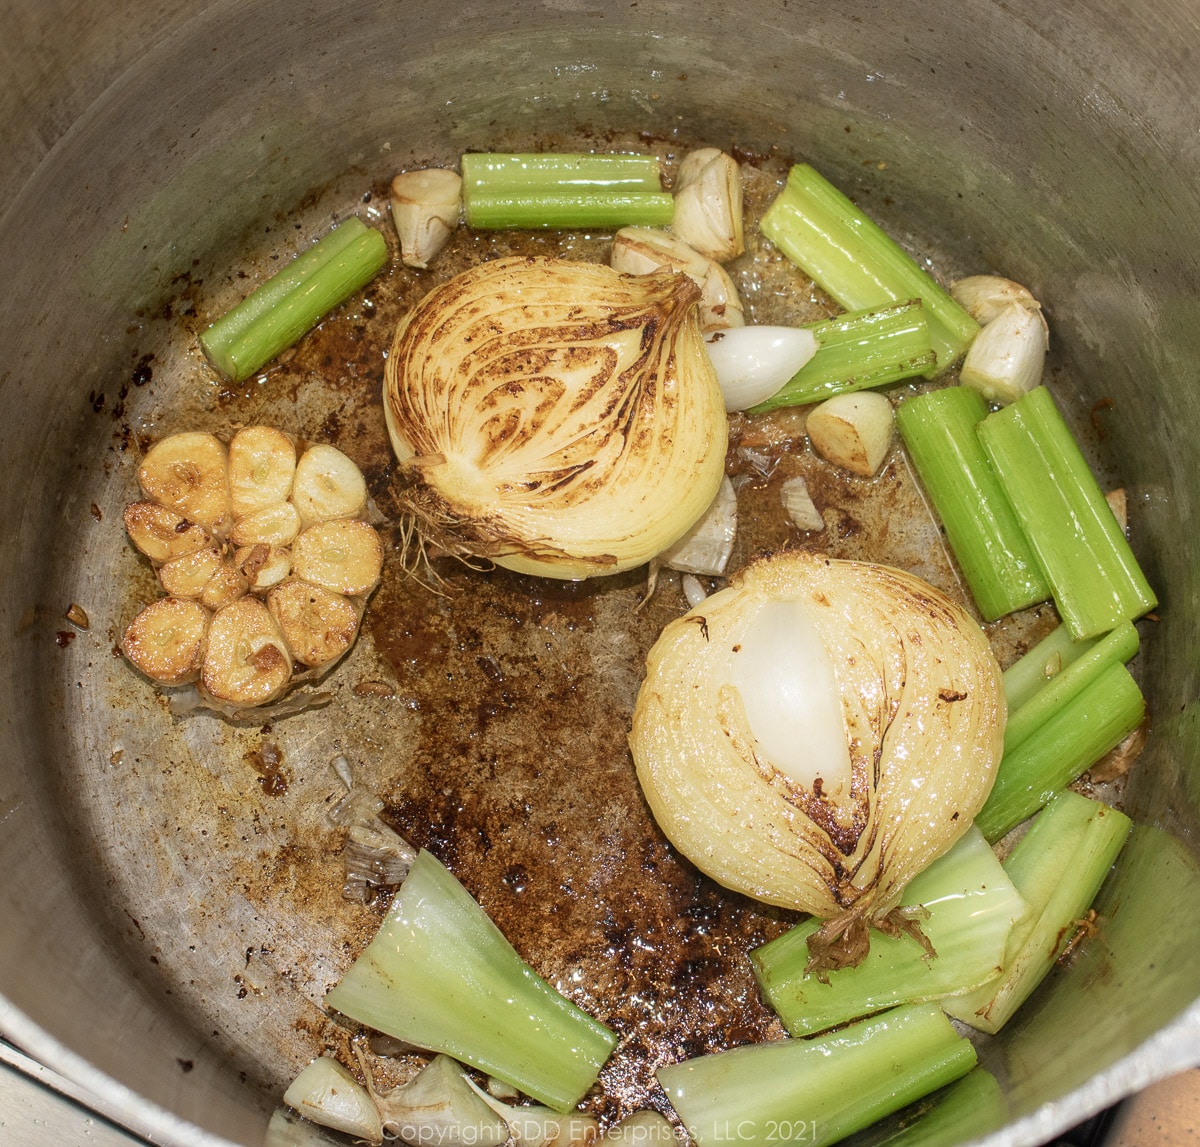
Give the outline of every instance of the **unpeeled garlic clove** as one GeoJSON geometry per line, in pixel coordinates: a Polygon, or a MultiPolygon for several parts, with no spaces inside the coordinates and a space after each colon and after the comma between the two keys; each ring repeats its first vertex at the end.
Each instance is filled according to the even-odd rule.
{"type": "Polygon", "coordinates": [[[960,371],[960,382],[975,389],[991,402],[1010,403],[1037,386],[1041,382],[1048,345],[1048,327],[1039,308],[1030,308],[1020,302],[1009,302],[982,328],[968,350],[960,371]]]}
{"type": "Polygon", "coordinates": [[[949,288],[951,296],[981,325],[986,325],[998,316],[1005,307],[1012,303],[1017,303],[1029,310],[1040,310],[1040,304],[1028,289],[1014,281],[997,275],[974,275],[955,281],[949,288]]]}
{"type": "Polygon", "coordinates": [[[872,477],[880,467],[890,448],[894,432],[894,411],[886,396],[870,391],[837,395],[813,409],[806,419],[806,431],[813,448],[825,459],[862,477],[872,477]]]}
{"type": "Polygon", "coordinates": [[[684,573],[711,576],[722,576],[731,556],[737,528],[737,499],[731,480],[725,475],[710,508],[692,529],[656,559],[658,565],[684,573]]]}
{"type": "Polygon", "coordinates": [[[725,262],[744,252],[743,219],[743,196],[740,169],[732,157],[712,147],[687,154],[681,163],[674,192],[675,206],[671,230],[697,251],[719,262],[725,262]]]}
{"type": "Polygon", "coordinates": [[[284,1102],[313,1122],[375,1144],[382,1143],[382,1124],[378,1110],[367,1091],[340,1062],[328,1056],[322,1056],[310,1063],[293,1081],[284,1094],[284,1102]]]}
{"type": "Polygon", "coordinates": [[[390,189],[390,207],[400,241],[402,262],[408,266],[424,269],[446,244],[458,224],[462,206],[462,179],[456,172],[446,169],[430,168],[401,173],[393,178],[390,189]]]}

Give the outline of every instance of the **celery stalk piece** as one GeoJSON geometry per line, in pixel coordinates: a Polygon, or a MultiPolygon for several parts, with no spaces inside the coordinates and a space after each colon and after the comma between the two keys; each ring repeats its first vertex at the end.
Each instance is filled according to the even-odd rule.
{"type": "Polygon", "coordinates": [[[664,192],[649,192],[569,190],[551,191],[530,190],[492,193],[474,192],[464,197],[464,211],[468,226],[481,230],[558,228],[575,230],[590,228],[617,229],[625,226],[664,227],[672,223],[674,208],[673,196],[664,192]]]}
{"type": "Polygon", "coordinates": [[[827,985],[804,973],[809,954],[807,940],[821,922],[806,920],[750,954],[764,999],[774,1009],[792,1036],[806,1036],[898,1004],[925,1002],[976,988],[997,976],[1014,922],[1024,916],[1027,907],[980,832],[973,828],[947,853],[933,862],[909,884],[901,901],[904,906],[923,906],[929,915],[918,923],[938,954],[931,959],[916,939],[906,935],[895,937],[873,932],[867,958],[855,967],[830,972],[827,985]]]}
{"type": "Polygon", "coordinates": [[[761,231],[845,309],[853,311],[876,308],[916,297],[922,298],[937,361],[930,374],[943,372],[962,354],[978,332],[980,326],[899,245],[808,164],[792,166],[784,189],[771,205],[761,221],[761,231]]]}
{"type": "Polygon", "coordinates": [[[1004,739],[1004,752],[1011,752],[1045,724],[1047,720],[1076,697],[1111,665],[1128,663],[1140,647],[1137,633],[1131,622],[1122,623],[1076,658],[1031,698],[1015,710],[1010,708],[1004,739]]]}
{"type": "Polygon", "coordinates": [[[1058,625],[1041,641],[1006,670],[1003,675],[1003,683],[1008,709],[1010,714],[1024,705],[1051,680],[1096,644],[1097,638],[1076,642],[1064,625],[1058,625]]]}
{"type": "Polygon", "coordinates": [[[624,226],[666,226],[673,220],[674,198],[663,191],[658,158],[649,155],[556,153],[534,154],[467,153],[462,158],[464,211],[467,224],[475,229],[586,228],[618,228],[624,226]]]}
{"type": "Polygon", "coordinates": [[[874,1147],[955,1147],[983,1136],[1000,1127],[1007,1119],[1007,1105],[998,1081],[992,1074],[981,1067],[976,1068],[938,1095],[929,1097],[927,1107],[914,1122],[910,1122],[877,1143],[874,1147]]]}
{"type": "Polygon", "coordinates": [[[1122,663],[1111,663],[1077,695],[1010,752],[1004,753],[994,786],[974,823],[993,843],[1040,808],[1137,727],[1145,717],[1145,703],[1137,684],[1122,663]]]}
{"type": "Polygon", "coordinates": [[[1126,816],[1114,809],[1069,791],[1061,792],[1042,811],[1006,861],[1004,868],[1031,907],[1030,915],[1014,928],[1000,979],[974,992],[942,1002],[948,1014],[985,1032],[996,1033],[1037,986],[1066,948],[1125,842],[1133,823],[1126,816]]]}
{"type": "Polygon", "coordinates": [[[1080,640],[1108,632],[1123,620],[1134,620],[1151,610],[1158,602],[1135,558],[1123,532],[1046,387],[1038,386],[1009,406],[988,416],[978,427],[979,436],[1053,592],[1055,603],[1072,636],[1080,640]]]}
{"type": "Polygon", "coordinates": [[[235,382],[243,381],[317,324],[325,314],[369,282],[387,262],[387,244],[382,234],[351,216],[286,267],[255,289],[249,296],[210,326],[200,337],[201,347],[215,367],[235,382]]]}
{"type": "Polygon", "coordinates": [[[593,1084],[616,1043],[616,1035],[561,996],[530,969],[452,874],[428,852],[421,851],[395,898],[376,936],[326,999],[327,1006],[363,1024],[427,1050],[444,1053],[504,1081],[559,1112],[571,1109],[593,1084]]]}
{"type": "Polygon", "coordinates": [[[977,437],[976,428],[988,412],[981,394],[967,387],[951,387],[906,399],[897,410],[897,426],[914,467],[946,531],[946,537],[983,618],[990,621],[1043,600],[1051,594],[1028,540],[977,437]]]}
{"type": "Polygon", "coordinates": [[[732,1140],[745,1147],[795,1141],[809,1146],[831,1144],[967,1073],[976,1063],[974,1048],[959,1035],[936,1004],[897,1008],[830,1034],[806,1040],[784,1039],[711,1054],[658,1069],[657,1076],[695,1144],[706,1147],[732,1140]]]}
{"type": "Polygon", "coordinates": [[[921,299],[915,299],[879,309],[847,313],[807,326],[819,343],[817,353],[774,395],[751,409],[753,414],[785,406],[794,406],[818,402],[837,394],[879,387],[925,372],[936,363],[921,299]]]}

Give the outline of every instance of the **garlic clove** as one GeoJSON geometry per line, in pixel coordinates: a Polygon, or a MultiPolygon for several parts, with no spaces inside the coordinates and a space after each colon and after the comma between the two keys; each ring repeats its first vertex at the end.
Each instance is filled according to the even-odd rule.
{"type": "Polygon", "coordinates": [[[748,409],[773,396],[814,356],[819,345],[812,332],[804,328],[761,325],[752,325],[719,332],[706,338],[706,344],[729,412],[748,409]]]}
{"type": "Polygon", "coordinates": [[[716,149],[703,149],[698,153],[690,153],[681,163],[674,192],[675,206],[671,230],[697,251],[719,262],[726,262],[744,252],[743,215],[743,194],[740,168],[732,157],[716,149]]]}
{"type": "Polygon", "coordinates": [[[890,401],[884,396],[873,391],[837,395],[813,409],[806,419],[806,431],[815,451],[827,460],[863,477],[872,477],[880,467],[890,448],[894,433],[894,414],[890,401]]]}
{"type": "Polygon", "coordinates": [[[707,594],[699,581],[693,574],[685,574],[681,580],[681,587],[689,608],[694,608],[707,598],[707,594]]]}
{"type": "Polygon", "coordinates": [[[313,1122],[375,1144],[382,1143],[382,1124],[378,1110],[367,1091],[340,1062],[328,1056],[322,1056],[310,1063],[292,1082],[284,1094],[284,1102],[313,1122]]]}
{"type": "Polygon", "coordinates": [[[982,328],[968,350],[960,371],[960,382],[978,391],[991,402],[1006,404],[1014,401],[1041,383],[1049,340],[1047,324],[1039,308],[1030,308],[1019,302],[1010,302],[1001,308],[995,317],[982,328]]]}
{"type": "Polygon", "coordinates": [[[609,1127],[603,1137],[605,1142],[621,1147],[666,1147],[677,1142],[675,1130],[670,1123],[660,1112],[648,1108],[634,1112],[609,1127]]]}
{"type": "Polygon", "coordinates": [[[731,480],[726,476],[722,481],[713,503],[695,526],[677,542],[657,557],[658,566],[686,573],[722,577],[731,556],[737,528],[737,499],[731,480]]]}
{"type": "Polygon", "coordinates": [[[458,224],[462,206],[462,181],[458,173],[447,169],[431,168],[401,173],[393,178],[390,188],[390,208],[400,241],[402,262],[408,266],[424,269],[446,244],[458,224]]]}
{"type": "Polygon", "coordinates": [[[819,531],[825,528],[823,516],[813,501],[807,486],[806,480],[801,475],[784,481],[781,490],[781,496],[784,507],[793,523],[802,531],[819,531]]]}
{"type": "Polygon", "coordinates": [[[385,1132],[414,1144],[439,1144],[443,1147],[500,1147],[509,1137],[509,1127],[467,1078],[461,1066],[448,1055],[439,1054],[408,1083],[391,1091],[375,1096],[385,1132]]]}
{"type": "Polygon", "coordinates": [[[1024,286],[1004,277],[993,275],[975,275],[958,280],[951,284],[949,290],[952,297],[982,326],[992,322],[1008,304],[1016,303],[1030,310],[1040,310],[1040,303],[1024,286]]]}

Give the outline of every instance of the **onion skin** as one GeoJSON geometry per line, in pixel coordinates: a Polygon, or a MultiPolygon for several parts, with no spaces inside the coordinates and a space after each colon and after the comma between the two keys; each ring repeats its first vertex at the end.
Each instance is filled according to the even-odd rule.
{"type": "Polygon", "coordinates": [[[640,566],[680,538],[708,508],[722,479],[727,432],[723,402],[697,319],[700,290],[685,274],[623,275],[603,265],[533,257],[488,261],[436,288],[410,311],[398,328],[385,371],[384,404],[389,433],[401,466],[401,505],[427,543],[456,556],[484,559],[520,572],[574,579],[640,566]]]}
{"type": "Polygon", "coordinates": [[[659,825],[677,848],[717,882],[762,901],[810,913],[827,922],[810,943],[816,973],[860,961],[869,943],[868,926],[917,934],[919,925],[896,907],[908,881],[964,834],[990,791],[1001,756],[1006,713],[1000,669],[981,630],[964,609],[918,578],[896,569],[793,551],[761,559],[738,572],[732,584],[669,625],[647,657],[647,674],[634,711],[630,743],[642,788],[659,825]],[[739,642],[764,600],[803,601],[832,660],[846,726],[851,763],[850,794],[836,803],[790,780],[759,754],[732,678],[739,642]]]}

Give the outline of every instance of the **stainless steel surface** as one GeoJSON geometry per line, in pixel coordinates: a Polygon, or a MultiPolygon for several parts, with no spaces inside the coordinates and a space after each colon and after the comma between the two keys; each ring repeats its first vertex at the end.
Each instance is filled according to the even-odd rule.
{"type": "MultiPolygon", "coordinates": [[[[809,156],[902,237],[936,245],[947,263],[1000,270],[1029,284],[1051,312],[1057,391],[1084,419],[1095,404],[1113,474],[1129,487],[1137,547],[1165,601],[1141,666],[1156,721],[1151,747],[1129,786],[1128,805],[1143,827],[1102,900],[1106,929],[982,1058],[1006,1085],[1012,1120],[989,1144],[1035,1144],[1152,1080],[1200,1061],[1200,917],[1192,843],[1199,822],[1196,509],[1200,461],[1191,445],[1200,399],[1192,382],[1200,351],[1200,141],[1192,69],[1200,26],[1185,0],[1045,4],[981,1],[820,5],[800,0],[729,5],[651,0],[617,8],[602,0],[441,4],[304,0],[84,3],[0,1],[0,318],[0,388],[7,481],[0,490],[3,761],[0,788],[0,1031],[166,1143],[260,1143],[281,1080],[329,1034],[317,1004],[352,940],[345,910],[304,879],[325,856],[320,816],[332,787],[323,768],[335,750],[375,760],[414,733],[416,718],[364,702],[356,725],[299,720],[286,729],[295,780],[285,815],[236,764],[258,736],[200,721],[178,731],[143,691],[132,690],[111,650],[128,597],[113,576],[134,569],[116,525],[137,451],[122,430],[170,430],[199,413],[220,418],[222,400],[177,332],[190,303],[216,307],[238,291],[227,268],[291,234],[293,218],[309,233],[401,165],[474,147],[609,128],[809,156]],[[87,603],[94,625],[62,647],[56,638],[72,600],[87,603]],[[145,353],[154,352],[152,385],[130,386],[145,353]]],[[[296,419],[318,420],[300,400],[296,419]]]]}

